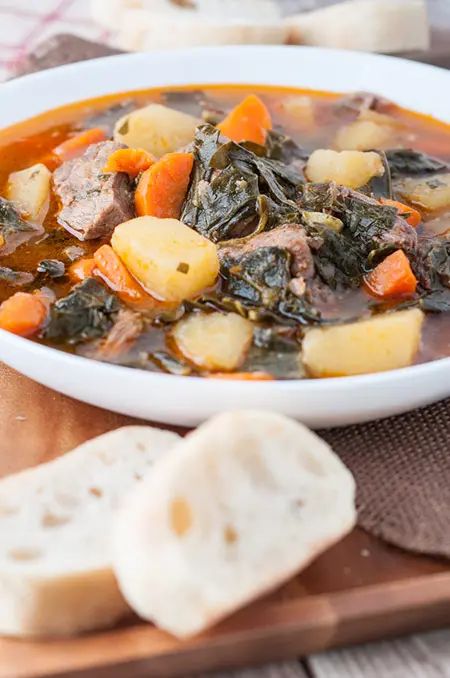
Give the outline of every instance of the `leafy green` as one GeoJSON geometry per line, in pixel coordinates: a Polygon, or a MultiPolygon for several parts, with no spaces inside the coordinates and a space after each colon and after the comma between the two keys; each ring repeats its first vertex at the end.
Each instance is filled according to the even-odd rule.
{"type": "Polygon", "coordinates": [[[195,164],[190,188],[181,215],[181,220],[215,242],[220,242],[233,238],[238,238],[261,230],[263,219],[265,227],[273,227],[279,223],[298,220],[298,210],[295,200],[297,188],[302,181],[301,173],[278,160],[262,155],[268,149],[254,144],[239,145],[231,141],[222,143],[219,131],[210,124],[198,126],[194,146],[195,164]]]}
{"type": "Polygon", "coordinates": [[[193,370],[189,365],[172,356],[165,351],[157,351],[148,355],[148,358],[160,369],[171,374],[179,376],[187,376],[192,374],[193,370]]]}
{"type": "Polygon", "coordinates": [[[376,176],[371,179],[368,185],[369,194],[377,198],[382,198],[393,199],[393,190],[391,169],[386,155],[384,151],[376,150],[381,159],[384,167],[384,174],[381,176],[376,176]]]}
{"type": "Polygon", "coordinates": [[[424,291],[421,304],[424,309],[431,312],[437,312],[450,311],[450,238],[436,237],[423,240],[415,264],[415,272],[424,291]]]}
{"type": "Polygon", "coordinates": [[[408,176],[434,173],[444,171],[448,171],[450,167],[448,163],[424,153],[410,149],[403,149],[393,149],[386,151],[386,156],[393,176],[408,176]]]}
{"type": "Polygon", "coordinates": [[[300,342],[296,335],[292,333],[292,328],[278,325],[255,326],[253,344],[241,369],[250,372],[260,371],[269,373],[276,378],[301,378],[305,376],[301,361],[299,357],[300,351],[300,342]]]}
{"type": "Polygon", "coordinates": [[[40,261],[37,267],[37,272],[45,275],[51,278],[59,278],[65,276],[65,264],[61,261],[54,259],[46,259],[40,261]]]}
{"type": "Polygon", "coordinates": [[[306,150],[302,148],[290,137],[278,131],[272,130],[268,132],[265,149],[267,157],[281,162],[286,164],[290,164],[294,162],[304,163],[308,160],[309,154],[306,150]]]}
{"type": "Polygon", "coordinates": [[[334,290],[338,289],[359,288],[365,271],[365,259],[352,240],[346,235],[335,231],[329,228],[317,226],[308,228],[309,236],[313,239],[312,248],[316,272],[324,283],[334,290]]]}
{"type": "Polygon", "coordinates": [[[4,282],[10,285],[17,286],[23,286],[29,284],[33,282],[34,278],[33,274],[27,272],[21,271],[17,271],[7,267],[0,266],[0,281],[4,282]]]}
{"type": "Polygon", "coordinates": [[[276,317],[285,322],[290,321],[301,323],[316,322],[320,321],[320,316],[305,298],[299,298],[289,291],[289,283],[292,278],[291,272],[291,262],[292,256],[288,250],[276,247],[263,247],[244,254],[240,257],[223,257],[221,264],[222,291],[227,296],[238,300],[244,308],[260,309],[259,317],[265,317],[264,311],[268,312],[269,316],[276,317]]]}
{"type": "Polygon", "coordinates": [[[73,344],[104,336],[112,326],[120,305],[116,297],[108,292],[104,286],[93,278],[88,278],[77,286],[65,297],[58,300],[51,308],[50,319],[43,333],[43,338],[59,342],[64,341],[73,344]]]}
{"type": "MultiPolygon", "coordinates": [[[[377,249],[384,244],[386,240],[395,240],[395,233],[394,228],[400,223],[413,237],[413,230],[399,218],[397,211],[394,207],[383,205],[361,193],[337,185],[333,183],[325,184],[304,184],[301,190],[299,201],[302,208],[317,212],[326,212],[340,219],[344,226],[342,234],[359,253],[360,257],[367,258],[373,250],[377,249]]],[[[399,242],[399,246],[404,244],[399,242]]]]}
{"type": "Polygon", "coordinates": [[[0,197],[0,254],[3,255],[9,254],[14,251],[17,247],[28,240],[35,235],[42,233],[43,229],[35,224],[24,220],[12,202],[0,197]]]}
{"type": "Polygon", "coordinates": [[[195,224],[196,229],[214,242],[243,235],[246,226],[256,219],[257,211],[257,200],[259,196],[258,181],[256,176],[251,173],[245,173],[230,165],[224,171],[217,174],[209,183],[204,182],[197,194],[197,200],[199,207],[195,224]]]}
{"type": "Polygon", "coordinates": [[[307,212],[302,211],[302,221],[309,236],[317,273],[323,281],[332,289],[356,288],[360,286],[363,276],[393,250],[402,248],[408,253],[413,254],[417,240],[416,232],[399,216],[395,208],[383,205],[363,194],[331,183],[325,184],[305,184],[300,188],[299,203],[302,209],[326,214],[340,220],[343,229],[339,232],[312,222],[307,212]]]}
{"type": "Polygon", "coordinates": [[[296,197],[296,189],[303,181],[302,177],[298,171],[278,160],[258,156],[247,148],[232,141],[229,141],[219,147],[210,159],[210,166],[214,169],[224,169],[231,164],[245,172],[254,172],[263,184],[262,191],[266,190],[276,200],[281,204],[285,203],[290,204],[296,197]]]}

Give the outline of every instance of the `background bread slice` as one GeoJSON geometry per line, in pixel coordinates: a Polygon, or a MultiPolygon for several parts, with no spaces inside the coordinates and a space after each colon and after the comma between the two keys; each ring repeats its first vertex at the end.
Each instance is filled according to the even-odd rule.
{"type": "Polygon", "coordinates": [[[425,0],[349,0],[337,4],[310,12],[288,17],[285,22],[289,30],[289,43],[389,53],[425,49],[429,48],[430,34],[425,0]]]}
{"type": "Polygon", "coordinates": [[[130,610],[119,591],[112,571],[110,542],[112,519],[124,495],[179,438],[176,434],[148,427],[135,426],[123,428],[96,438],[54,461],[3,479],[0,483],[0,633],[15,636],[47,636],[66,635],[110,625],[130,610]]]}
{"type": "Polygon", "coordinates": [[[168,0],[136,0],[131,7],[132,0],[122,0],[121,9],[101,8],[102,0],[93,0],[97,6],[94,13],[97,19],[117,32],[116,44],[123,49],[148,51],[153,49],[185,47],[205,45],[242,44],[282,44],[287,38],[287,27],[283,22],[278,4],[273,0],[198,0],[184,7],[168,0]],[[113,12],[115,18],[110,17],[113,12]]]}
{"type": "Polygon", "coordinates": [[[201,631],[219,619],[289,578],[304,567],[317,555],[348,532],[355,523],[354,482],[350,473],[326,443],[302,425],[284,417],[266,412],[245,411],[219,415],[190,434],[175,446],[172,451],[128,498],[117,516],[114,543],[114,566],[121,590],[129,603],[138,614],[177,636],[184,637],[201,631]]]}

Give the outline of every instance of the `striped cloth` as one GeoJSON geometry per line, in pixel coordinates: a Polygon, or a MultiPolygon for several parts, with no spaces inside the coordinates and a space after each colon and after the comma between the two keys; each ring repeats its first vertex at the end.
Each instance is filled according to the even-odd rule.
{"type": "Polygon", "coordinates": [[[72,33],[88,39],[104,42],[108,42],[109,34],[91,20],[89,8],[91,0],[0,0],[0,80],[5,79],[14,72],[17,66],[28,52],[37,44],[56,34],[65,33],[72,33]]]}

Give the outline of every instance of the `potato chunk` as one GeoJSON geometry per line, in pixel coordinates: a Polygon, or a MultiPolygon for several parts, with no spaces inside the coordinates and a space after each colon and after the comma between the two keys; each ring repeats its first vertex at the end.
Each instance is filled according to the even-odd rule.
{"type": "Polygon", "coordinates": [[[293,118],[297,127],[302,130],[306,131],[310,131],[314,129],[316,125],[314,104],[313,100],[310,96],[300,95],[293,95],[283,99],[281,110],[289,116],[293,118]]]}
{"type": "Polygon", "coordinates": [[[331,150],[320,149],[313,152],[309,158],[305,171],[308,179],[317,183],[332,181],[350,188],[358,188],[365,185],[375,176],[382,176],[385,171],[380,155],[376,152],[344,151],[339,152],[331,150]]]}
{"type": "Polygon", "coordinates": [[[129,270],[150,294],[161,300],[177,302],[194,297],[206,288],[214,284],[219,272],[219,262],[216,245],[176,219],[161,219],[154,217],[140,217],[123,223],[116,227],[111,242],[113,248],[129,270]]]}
{"type": "Polygon", "coordinates": [[[307,333],[303,343],[303,362],[312,377],[326,377],[347,376],[385,371],[404,367],[411,364],[419,347],[421,336],[421,329],[424,317],[423,313],[418,308],[377,316],[360,322],[325,328],[314,328],[307,333]]]}
{"type": "Polygon", "coordinates": [[[224,313],[214,312],[209,314],[205,313],[195,313],[180,321],[176,325],[172,335],[177,347],[186,358],[199,367],[210,370],[229,371],[234,370],[241,365],[251,344],[253,335],[253,324],[248,320],[235,313],[224,313]]]}
{"type": "Polygon", "coordinates": [[[336,135],[335,144],[336,148],[340,150],[359,150],[363,151],[377,148],[383,148],[394,142],[399,124],[395,119],[389,116],[368,110],[361,112],[357,120],[341,128],[336,135]]]}
{"type": "Polygon", "coordinates": [[[396,183],[395,188],[396,192],[407,202],[418,205],[429,211],[450,207],[450,173],[445,173],[429,178],[422,178],[418,179],[410,178],[406,178],[396,183]]]}
{"type": "Polygon", "coordinates": [[[24,218],[39,224],[42,224],[48,212],[50,201],[50,189],[51,173],[44,164],[38,163],[26,169],[13,173],[9,176],[6,193],[7,198],[17,204],[18,208],[24,213],[24,218]]]}
{"type": "Polygon", "coordinates": [[[132,148],[142,148],[159,158],[166,153],[175,151],[185,146],[193,140],[196,127],[201,121],[191,116],[176,110],[157,104],[151,104],[123,116],[116,124],[114,134],[114,140],[123,143],[132,148]]]}

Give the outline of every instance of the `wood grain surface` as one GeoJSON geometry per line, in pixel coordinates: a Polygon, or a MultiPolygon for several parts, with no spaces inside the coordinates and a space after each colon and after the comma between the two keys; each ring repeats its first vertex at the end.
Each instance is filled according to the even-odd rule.
{"type": "MultiPolygon", "coordinates": [[[[209,632],[187,642],[180,642],[151,626],[135,619],[113,630],[62,641],[30,642],[0,639],[0,678],[74,677],[93,678],[131,678],[141,676],[185,676],[198,672],[256,664],[279,659],[287,659],[329,648],[443,626],[450,623],[450,572],[447,565],[434,559],[413,556],[388,546],[357,529],[349,537],[322,556],[304,572],[277,591],[230,618],[209,632]]],[[[19,375],[8,368],[0,366],[1,411],[0,426],[0,476],[5,475],[56,457],[89,438],[135,420],[86,405],[55,393],[19,375]]],[[[294,663],[289,669],[297,668],[300,676],[303,669],[294,663]]]]}

